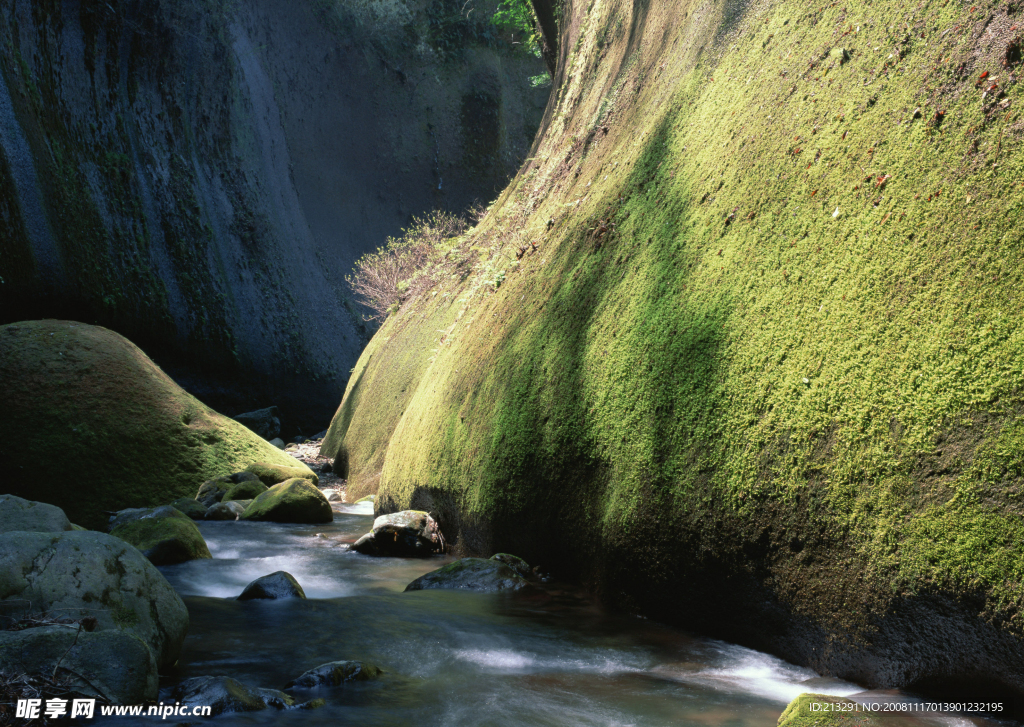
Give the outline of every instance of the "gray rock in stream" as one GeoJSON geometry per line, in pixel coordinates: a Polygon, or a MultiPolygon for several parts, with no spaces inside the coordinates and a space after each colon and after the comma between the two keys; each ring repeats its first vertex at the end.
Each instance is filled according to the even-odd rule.
{"type": "Polygon", "coordinates": [[[212,505],[206,510],[204,519],[208,520],[223,521],[227,520],[229,521],[238,520],[246,508],[238,501],[223,501],[212,505]]]}
{"type": "Polygon", "coordinates": [[[236,599],[241,601],[257,599],[266,599],[307,598],[301,586],[292,575],[284,571],[278,571],[271,574],[258,578],[247,585],[236,599]]]}
{"type": "Polygon", "coordinates": [[[285,685],[284,689],[295,688],[308,689],[323,686],[338,686],[351,681],[364,681],[377,678],[383,672],[378,667],[357,661],[334,661],[319,666],[305,672],[301,676],[285,685]]]}
{"type": "Polygon", "coordinates": [[[0,532],[24,531],[41,532],[62,532],[72,530],[72,525],[62,509],[53,505],[28,500],[8,494],[0,495],[0,532]]]}
{"type": "Polygon", "coordinates": [[[0,628],[28,614],[50,612],[71,619],[96,618],[97,630],[117,630],[136,636],[152,650],[161,669],[172,666],[177,659],[189,622],[188,612],[181,599],[159,571],[135,547],[113,536],[101,533],[72,531],[63,533],[10,532],[0,536],[0,628]]]}
{"type": "Polygon", "coordinates": [[[115,704],[139,704],[156,699],[158,694],[158,669],[153,653],[141,639],[129,633],[111,630],[88,632],[77,627],[62,624],[42,626],[19,631],[0,631],[0,671],[12,674],[38,674],[53,675],[56,668],[58,676],[70,679],[69,688],[83,695],[109,698],[115,704]]]}
{"type": "Polygon", "coordinates": [[[416,579],[406,587],[405,591],[412,591],[430,589],[460,589],[484,592],[516,591],[528,586],[529,582],[509,566],[502,562],[490,559],[466,558],[451,563],[439,569],[426,574],[416,579]]]}
{"type": "Polygon", "coordinates": [[[284,692],[266,688],[252,687],[227,676],[200,676],[187,679],[177,685],[172,692],[173,698],[184,705],[195,706],[210,706],[212,716],[228,713],[259,711],[272,707],[278,709],[284,709],[296,706],[296,700],[284,692]]]}
{"type": "Polygon", "coordinates": [[[440,548],[439,530],[436,522],[428,513],[421,511],[407,510],[380,516],[375,519],[371,533],[363,536],[353,544],[352,549],[364,554],[406,557],[428,557],[440,548]]]}

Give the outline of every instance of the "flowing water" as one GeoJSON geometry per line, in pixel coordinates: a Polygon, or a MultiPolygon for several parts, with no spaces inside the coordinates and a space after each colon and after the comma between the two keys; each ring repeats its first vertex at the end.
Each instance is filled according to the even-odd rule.
{"type": "MultiPolygon", "coordinates": [[[[348,659],[372,663],[385,670],[381,679],[293,693],[301,701],[323,696],[328,704],[316,710],[262,711],[216,717],[217,725],[645,725],[727,725],[731,727],[774,727],[785,705],[803,691],[861,697],[862,687],[827,678],[750,649],[694,636],[638,618],[606,614],[573,589],[556,587],[530,595],[494,595],[438,590],[402,593],[409,581],[449,561],[441,556],[428,560],[368,557],[344,547],[371,528],[371,507],[335,505],[335,522],[317,526],[240,522],[199,522],[214,558],[160,569],[189,606],[191,625],[176,672],[164,678],[167,686],[193,675],[227,675],[250,685],[280,689],[304,671],[329,661],[348,659]],[[304,588],[308,600],[234,601],[248,581],[278,570],[290,571],[304,588]]],[[[135,719],[111,717],[110,724],[153,724],[154,717],[135,719]]],[[[165,686],[161,698],[173,704],[165,686]]]]}

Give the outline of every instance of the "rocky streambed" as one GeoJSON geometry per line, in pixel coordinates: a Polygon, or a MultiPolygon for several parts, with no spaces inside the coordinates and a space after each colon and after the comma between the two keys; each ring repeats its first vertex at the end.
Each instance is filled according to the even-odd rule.
{"type": "MultiPolygon", "coordinates": [[[[346,505],[334,490],[330,522],[288,523],[251,519],[194,521],[210,556],[153,567],[129,546],[120,557],[136,564],[153,582],[145,586],[187,609],[188,627],[160,668],[158,702],[214,706],[216,724],[375,725],[671,725],[701,723],[771,727],[790,702],[807,691],[829,695],[831,700],[909,700],[905,694],[866,692],[856,685],[826,678],[757,651],[695,636],[639,618],[608,614],[574,587],[537,577],[533,569],[513,556],[458,561],[441,553],[425,557],[373,557],[351,547],[372,529],[378,540],[399,521],[425,527],[420,532],[429,538],[428,520],[411,516],[374,520],[372,501],[346,505]]],[[[96,724],[150,724],[153,717],[96,717],[96,724]]],[[[914,724],[965,724],[964,717],[946,716],[911,719],[914,724]]],[[[71,532],[61,537],[111,541],[105,534],[71,532]]],[[[7,533],[1,537],[53,539],[54,534],[7,533]]],[[[116,623],[96,631],[121,639],[116,623]]],[[[116,644],[92,658],[112,658],[116,644]]],[[[173,716],[168,723],[189,723],[188,719],[173,716]]]]}

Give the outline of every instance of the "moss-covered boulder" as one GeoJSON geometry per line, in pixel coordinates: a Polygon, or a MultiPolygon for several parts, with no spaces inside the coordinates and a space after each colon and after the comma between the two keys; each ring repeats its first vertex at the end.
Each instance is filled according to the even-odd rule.
{"type": "Polygon", "coordinates": [[[19,531],[50,532],[58,532],[71,531],[73,527],[63,510],[58,507],[44,503],[28,500],[11,495],[0,495],[0,532],[19,531]]]}
{"type": "Polygon", "coordinates": [[[112,530],[111,534],[135,546],[155,565],[169,565],[196,559],[208,559],[212,557],[204,538],[193,520],[174,508],[157,508],[154,513],[167,509],[176,514],[153,514],[129,521],[119,525],[112,530]]]}
{"type": "Polygon", "coordinates": [[[260,479],[254,474],[246,471],[242,471],[208,480],[201,485],[195,497],[200,503],[207,507],[221,501],[226,493],[238,484],[259,483],[260,479]]]}
{"type": "Polygon", "coordinates": [[[238,520],[244,512],[246,506],[241,504],[243,501],[216,502],[205,511],[204,519],[215,521],[229,521],[238,520]]]}
{"type": "Polygon", "coordinates": [[[261,494],[269,489],[268,486],[259,481],[248,481],[234,485],[224,493],[221,502],[227,502],[235,500],[249,500],[254,499],[261,494]]]}
{"type": "Polygon", "coordinates": [[[316,486],[319,482],[319,477],[303,463],[285,454],[290,463],[282,465],[271,462],[261,462],[252,464],[247,467],[246,471],[256,475],[263,484],[270,487],[290,479],[299,478],[310,480],[316,486]]]}
{"type": "Polygon", "coordinates": [[[491,560],[497,561],[503,563],[508,566],[522,577],[527,578],[531,577],[531,570],[529,564],[523,559],[517,556],[507,553],[499,553],[491,556],[491,560]]]}
{"type": "Polygon", "coordinates": [[[357,661],[335,661],[326,663],[305,672],[297,678],[285,685],[285,689],[295,688],[310,689],[323,686],[330,687],[336,687],[352,681],[366,681],[378,678],[383,673],[381,669],[373,665],[357,661]]]}
{"type": "Polygon", "coordinates": [[[110,532],[123,525],[145,518],[164,518],[168,517],[179,518],[184,516],[187,517],[181,510],[170,505],[163,505],[155,508],[129,508],[115,512],[110,516],[107,531],[110,532]]]}
{"type": "Polygon", "coordinates": [[[284,571],[278,571],[258,578],[247,585],[236,599],[242,601],[260,599],[284,599],[293,598],[306,599],[305,593],[298,581],[290,574],[284,571]]]}
{"type": "Polygon", "coordinates": [[[329,503],[317,487],[308,479],[294,478],[273,486],[255,498],[246,508],[242,516],[244,520],[302,523],[321,523],[333,521],[333,512],[329,503]]]}
{"type": "Polygon", "coordinates": [[[5,627],[29,614],[53,612],[70,619],[95,618],[97,630],[120,630],[136,636],[152,649],[160,668],[170,667],[176,661],[188,626],[188,612],[181,599],[159,571],[135,547],[113,536],[95,532],[37,533],[18,531],[0,535],[0,627],[5,627]]]}
{"type": "Polygon", "coordinates": [[[188,706],[209,706],[211,710],[210,717],[228,713],[260,711],[268,708],[285,709],[296,705],[295,699],[286,693],[271,689],[252,687],[227,676],[200,676],[186,679],[174,687],[172,695],[176,701],[188,706]]]}
{"type": "Polygon", "coordinates": [[[193,494],[196,482],[241,470],[254,461],[293,466],[295,462],[237,422],[220,415],[181,389],[138,348],[117,333],[100,327],[66,321],[48,320],[0,325],[0,467],[5,474],[3,486],[8,493],[28,498],[40,498],[63,509],[70,519],[94,530],[105,525],[104,511],[156,505],[193,494]],[[52,478],[41,491],[36,477],[16,476],[17,471],[33,472],[56,454],[74,465],[74,476],[52,478]]]}
{"type": "Polygon", "coordinates": [[[69,680],[68,688],[82,695],[108,698],[116,704],[139,704],[157,699],[158,690],[158,666],[152,650],[138,637],[129,633],[115,630],[87,631],[65,625],[50,625],[16,631],[0,631],[0,672],[11,674],[43,674],[49,677],[56,673],[69,680]]]}
{"type": "Polygon", "coordinates": [[[884,722],[874,713],[860,709],[858,704],[847,698],[820,694],[806,693],[800,695],[787,706],[778,720],[778,727],[879,727],[884,722]]]}
{"type": "Polygon", "coordinates": [[[187,497],[183,497],[173,501],[170,505],[184,514],[194,520],[198,520],[204,517],[207,507],[197,500],[187,497]]]}
{"type": "Polygon", "coordinates": [[[528,586],[529,582],[515,570],[505,563],[491,559],[465,558],[453,562],[417,578],[406,587],[405,591],[413,591],[431,589],[457,589],[485,592],[517,591],[528,586]]]}

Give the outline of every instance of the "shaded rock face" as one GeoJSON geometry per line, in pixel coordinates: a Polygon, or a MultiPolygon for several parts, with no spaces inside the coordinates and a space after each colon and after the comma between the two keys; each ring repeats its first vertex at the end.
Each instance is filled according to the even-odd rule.
{"type": "Polygon", "coordinates": [[[0,326],[0,472],[9,473],[30,472],[55,452],[74,463],[74,477],[53,478],[42,493],[33,478],[4,475],[4,487],[10,495],[41,497],[62,508],[72,521],[92,529],[103,529],[109,511],[163,504],[194,493],[199,482],[242,470],[254,460],[293,466],[295,462],[241,425],[207,407],[178,386],[136,346],[118,334],[104,328],[65,321],[43,320],[0,326]]]}
{"type": "Polygon", "coordinates": [[[285,689],[295,688],[310,689],[323,686],[330,687],[335,687],[351,681],[364,681],[378,678],[382,672],[378,667],[357,661],[336,661],[321,665],[305,672],[297,678],[285,685],[285,689]]]}
{"type": "Polygon", "coordinates": [[[241,517],[246,520],[299,523],[320,523],[333,521],[333,511],[323,494],[308,479],[294,478],[273,486],[254,499],[249,504],[241,517]]]}
{"type": "Polygon", "coordinates": [[[0,206],[7,224],[0,245],[0,322],[49,316],[75,317],[109,326],[137,340],[196,395],[223,411],[245,411],[266,400],[285,402],[282,415],[308,432],[319,431],[342,392],[347,375],[369,333],[342,280],[356,259],[430,209],[464,210],[474,199],[491,200],[527,154],[548,94],[527,81],[544,67],[486,24],[496,0],[481,2],[467,19],[456,2],[322,3],[312,0],[223,3],[216,0],[146,0],[136,3],[53,3],[40,13],[34,0],[14,0],[0,14],[3,78],[0,88],[0,206]],[[481,134],[488,142],[465,163],[464,152],[481,134]],[[463,98],[481,99],[466,111],[463,98]]]}
{"type": "Polygon", "coordinates": [[[278,571],[271,574],[260,577],[247,585],[237,599],[241,601],[259,599],[307,598],[301,586],[291,574],[283,571],[278,571]]]}
{"type": "Polygon", "coordinates": [[[283,692],[271,689],[252,687],[227,676],[201,676],[187,679],[175,686],[171,694],[175,700],[185,705],[211,706],[211,717],[226,713],[259,711],[269,708],[283,709],[295,706],[295,699],[283,692]]]}
{"type": "Polygon", "coordinates": [[[152,650],[160,668],[170,667],[176,661],[188,626],[188,612],[181,599],[156,568],[133,546],[113,536],[100,533],[74,532],[52,534],[19,532],[0,534],[0,594],[0,623],[14,621],[29,613],[56,612],[70,619],[96,618],[98,630],[118,630],[136,636],[152,650]]]}
{"type": "Polygon", "coordinates": [[[245,507],[242,503],[244,501],[230,501],[216,503],[210,506],[205,512],[204,519],[217,521],[236,520],[244,513],[245,507]]]}
{"type": "Polygon", "coordinates": [[[184,497],[173,501],[170,505],[192,519],[195,520],[203,519],[207,509],[201,502],[191,498],[184,497]]]}
{"type": "Polygon", "coordinates": [[[0,532],[19,531],[50,532],[60,532],[72,530],[72,525],[63,510],[52,505],[28,500],[10,495],[0,495],[0,532]]]}
{"type": "Polygon", "coordinates": [[[140,638],[125,632],[110,630],[89,632],[61,625],[49,625],[18,631],[0,631],[0,671],[16,674],[56,674],[72,678],[68,687],[81,694],[108,698],[116,704],[137,704],[156,699],[158,692],[158,667],[152,651],[140,638]]]}
{"type": "Polygon", "coordinates": [[[231,417],[265,439],[270,440],[277,438],[281,431],[280,413],[278,407],[274,406],[256,410],[231,417]]]}
{"type": "Polygon", "coordinates": [[[208,559],[212,557],[204,538],[191,518],[168,506],[167,509],[174,511],[178,515],[162,517],[147,516],[120,525],[112,530],[111,534],[135,546],[155,565],[170,565],[197,559],[208,559]]]}
{"type": "Polygon", "coordinates": [[[195,499],[207,507],[221,501],[227,493],[237,484],[260,483],[259,477],[252,472],[239,472],[209,480],[201,485],[196,495],[195,499]]]}
{"type": "Polygon", "coordinates": [[[412,591],[430,589],[461,589],[482,592],[516,591],[528,586],[529,582],[513,568],[502,562],[491,559],[465,558],[449,564],[416,579],[406,587],[405,591],[412,591]]]}

